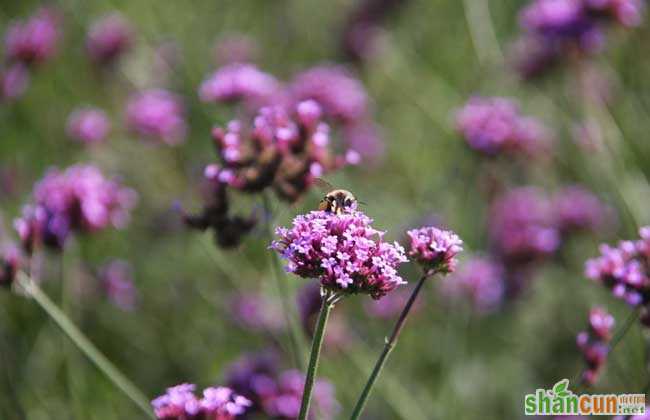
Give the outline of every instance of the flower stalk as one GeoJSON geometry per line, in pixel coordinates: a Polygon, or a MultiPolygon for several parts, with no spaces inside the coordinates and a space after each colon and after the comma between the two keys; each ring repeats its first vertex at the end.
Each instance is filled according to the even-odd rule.
{"type": "Polygon", "coordinates": [[[425,282],[434,272],[426,271],[420,278],[416,286],[401,313],[395,325],[389,338],[386,340],[385,345],[361,394],[354,408],[354,410],[350,419],[355,420],[359,418],[364,409],[368,399],[381,372],[395,346],[411,310],[425,282]]]}
{"type": "Polygon", "coordinates": [[[315,380],[320,358],[321,349],[325,333],[327,323],[331,310],[336,302],[338,301],[339,297],[331,292],[327,291],[323,297],[320,310],[313,337],[312,344],[311,353],[304,386],[300,412],[298,420],[305,420],[308,414],[315,380]]]}
{"type": "Polygon", "coordinates": [[[148,418],[155,419],[145,395],[101,353],[77,327],[72,322],[68,317],[40,288],[25,272],[19,272],[17,276],[17,282],[19,287],[30,297],[34,299],[48,315],[63,331],[70,339],[97,367],[122,392],[137,405],[148,418]]]}

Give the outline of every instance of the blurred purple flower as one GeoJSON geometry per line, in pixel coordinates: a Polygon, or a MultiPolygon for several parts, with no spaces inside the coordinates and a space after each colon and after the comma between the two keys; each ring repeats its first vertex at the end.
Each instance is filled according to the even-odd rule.
{"type": "Polygon", "coordinates": [[[299,74],[294,78],[289,87],[290,96],[297,102],[312,99],[321,105],[326,116],[346,124],[359,122],[367,118],[369,114],[369,107],[367,94],[361,82],[355,78],[342,66],[325,65],[309,69],[299,74]]]}
{"type": "Polygon", "coordinates": [[[94,232],[111,226],[119,228],[124,226],[128,223],[130,212],[138,199],[134,190],[123,187],[117,182],[106,179],[99,169],[90,165],[74,165],[62,172],[57,169],[52,169],[34,186],[33,197],[34,205],[26,206],[21,217],[15,221],[15,227],[26,250],[31,253],[34,245],[42,242],[53,248],[61,249],[72,230],[84,232],[94,232]]]}
{"type": "Polygon", "coordinates": [[[535,157],[545,153],[549,147],[550,135],[541,123],[536,119],[522,115],[518,105],[510,99],[497,97],[476,97],[471,98],[457,114],[456,119],[457,130],[464,138],[471,148],[488,155],[496,155],[502,153],[522,153],[529,157],[535,157]]]}
{"type": "Polygon", "coordinates": [[[385,146],[378,126],[371,122],[365,121],[355,124],[346,125],[343,129],[342,135],[350,149],[359,154],[361,159],[365,162],[378,163],[385,154],[385,146]]]}
{"type": "Polygon", "coordinates": [[[500,255],[510,262],[516,262],[525,263],[549,256],[557,250],[560,244],[560,236],[555,224],[550,200],[539,190],[534,187],[520,187],[511,190],[495,200],[491,205],[489,231],[491,241],[500,255]]]}
{"type": "Polygon", "coordinates": [[[641,24],[645,7],[643,0],[583,0],[588,12],[594,14],[598,17],[615,19],[613,20],[626,27],[635,27],[641,24]]]}
{"type": "Polygon", "coordinates": [[[67,134],[73,139],[88,145],[98,144],[103,142],[107,136],[110,130],[110,122],[105,112],[98,108],[81,108],[76,110],[68,117],[67,126],[67,134]]]}
{"type": "Polygon", "coordinates": [[[515,63],[521,74],[527,78],[541,75],[553,64],[571,57],[576,58],[599,51],[604,44],[604,30],[606,24],[617,23],[626,27],[638,26],[641,22],[645,4],[640,0],[532,0],[520,13],[520,25],[525,31],[515,50],[515,63]]]}
{"type": "Polygon", "coordinates": [[[5,54],[9,60],[22,62],[26,64],[40,64],[48,60],[55,54],[58,41],[60,37],[60,25],[58,13],[53,9],[41,8],[26,20],[20,20],[12,22],[7,29],[5,36],[5,54]]]}
{"type": "MultiPolygon", "coordinates": [[[[642,227],[639,232],[641,239],[634,241],[630,240],[620,241],[617,247],[611,247],[605,244],[600,245],[600,256],[589,260],[585,263],[585,274],[588,278],[599,282],[611,290],[614,296],[622,299],[632,306],[648,305],[650,293],[650,279],[647,274],[650,263],[650,227],[642,227]]],[[[642,320],[646,318],[642,313],[642,320]]]]}
{"type": "MultiPolygon", "coordinates": [[[[282,373],[277,379],[275,392],[270,395],[263,398],[263,406],[265,414],[274,419],[283,420],[297,420],[300,409],[305,377],[302,373],[296,370],[290,370],[282,373]]],[[[313,396],[314,406],[309,415],[308,418],[312,420],[317,419],[334,419],[339,409],[338,403],[335,398],[334,393],[334,387],[328,381],[317,379],[314,388],[314,394],[313,396]]]]}
{"type": "Polygon", "coordinates": [[[28,87],[30,78],[28,69],[23,63],[14,63],[0,71],[0,100],[14,100],[23,95],[27,87],[28,87]]]}
{"type": "Polygon", "coordinates": [[[559,230],[564,233],[587,230],[595,231],[604,227],[612,222],[612,209],[608,207],[593,194],[582,187],[577,185],[571,185],[564,188],[555,194],[552,199],[552,204],[555,214],[556,224],[559,230]]]}
{"type": "Polygon", "coordinates": [[[454,232],[447,230],[443,230],[433,227],[421,227],[423,228],[414,229],[407,232],[410,239],[409,256],[413,257],[427,272],[434,273],[449,273],[455,270],[457,262],[456,255],[463,250],[462,246],[463,242],[454,232]]]}
{"type": "MultiPolygon", "coordinates": [[[[276,357],[273,353],[262,353],[246,356],[234,363],[228,370],[226,382],[233,390],[253,402],[247,415],[261,414],[266,418],[277,420],[295,420],[298,416],[304,383],[304,375],[294,370],[285,371],[280,373],[276,357]]],[[[312,409],[308,418],[315,419],[318,412],[318,419],[333,419],[339,410],[339,405],[335,398],[333,385],[324,380],[316,380],[312,409]]]]}
{"type": "Polygon", "coordinates": [[[234,63],[222,67],[206,79],[201,85],[199,89],[199,95],[201,100],[207,102],[225,102],[238,101],[242,100],[256,104],[264,103],[267,99],[277,93],[280,88],[279,82],[271,75],[260,70],[255,66],[251,64],[234,63]]]}
{"type": "Polygon", "coordinates": [[[101,284],[103,290],[110,302],[121,309],[127,311],[134,311],[137,301],[137,291],[134,284],[133,277],[133,270],[130,264],[123,260],[112,260],[99,269],[99,277],[101,284]]]}
{"type": "Polygon", "coordinates": [[[464,263],[457,273],[444,279],[441,284],[441,291],[443,295],[454,299],[465,298],[472,304],[474,309],[479,313],[486,313],[491,312],[499,308],[505,299],[506,289],[506,274],[503,266],[499,263],[488,257],[475,257],[464,263]]]}
{"type": "Polygon", "coordinates": [[[583,381],[589,385],[593,385],[597,380],[599,373],[606,361],[609,350],[608,344],[611,339],[612,332],[615,322],[613,316],[600,308],[594,308],[590,311],[589,318],[589,330],[578,333],[576,340],[578,347],[583,354],[588,367],[583,374],[583,381]]]}
{"type": "Polygon", "coordinates": [[[187,128],[185,120],[185,111],[181,99],[176,95],[166,90],[160,89],[154,89],[141,92],[132,97],[127,105],[126,112],[127,123],[130,129],[145,139],[151,140],[173,146],[182,143],[185,139],[187,128]]]}
{"type": "Polygon", "coordinates": [[[240,325],[245,328],[256,331],[277,331],[282,329],[284,325],[281,309],[262,294],[248,293],[233,296],[229,301],[230,312],[233,319],[240,325]]]}
{"type": "Polygon", "coordinates": [[[204,389],[202,398],[197,398],[194,392],[196,387],[192,384],[182,384],[167,389],[166,393],[151,401],[157,420],[198,420],[202,419],[219,420],[232,420],[246,412],[251,403],[248,399],[233,392],[230,388],[222,387],[212,387],[204,389]]]}
{"type": "Polygon", "coordinates": [[[305,215],[299,215],[294,219],[292,229],[280,228],[275,230],[279,238],[270,245],[288,261],[286,270],[301,277],[318,279],[324,288],[340,293],[364,293],[378,299],[405,282],[397,272],[397,267],[407,260],[402,247],[396,243],[392,244],[382,241],[383,233],[371,227],[372,220],[359,211],[352,210],[339,215],[323,211],[313,211],[305,215]]]}
{"type": "Polygon", "coordinates": [[[118,11],[104,16],[92,23],[87,35],[86,42],[86,49],[92,61],[98,64],[109,64],[115,61],[124,53],[130,49],[133,43],[133,31],[130,25],[122,15],[118,11]]]}

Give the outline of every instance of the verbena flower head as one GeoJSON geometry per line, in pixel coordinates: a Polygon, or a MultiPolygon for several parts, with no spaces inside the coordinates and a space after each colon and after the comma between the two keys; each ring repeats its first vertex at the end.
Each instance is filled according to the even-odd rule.
{"type": "Polygon", "coordinates": [[[590,230],[595,230],[603,227],[612,221],[612,211],[597,197],[592,193],[582,187],[575,185],[564,187],[552,197],[552,205],[555,213],[556,223],[560,231],[564,233],[575,231],[590,230]]]}
{"type": "Polygon", "coordinates": [[[29,84],[30,77],[27,67],[21,63],[14,63],[5,68],[0,71],[0,101],[9,101],[14,100],[23,95],[29,84]]]}
{"type": "Polygon", "coordinates": [[[520,187],[511,190],[496,199],[492,204],[490,210],[490,239],[500,256],[511,262],[528,262],[549,256],[557,250],[560,244],[560,236],[554,221],[553,209],[549,200],[543,192],[533,187],[520,187]]]}
{"type": "Polygon", "coordinates": [[[301,277],[318,279],[325,289],[338,293],[364,293],[378,299],[405,282],[398,274],[397,267],[407,259],[400,244],[383,242],[383,233],[371,227],[372,220],[364,214],[354,209],[339,215],[323,211],[315,211],[295,217],[292,228],[278,228],[275,233],[280,238],[272,243],[272,247],[288,262],[285,270],[301,277]]]}
{"type": "Polygon", "coordinates": [[[463,242],[454,232],[433,227],[421,227],[423,228],[414,229],[407,232],[410,239],[409,255],[424,268],[427,272],[436,273],[449,273],[455,270],[457,262],[456,255],[463,250],[462,246],[463,242]]]}
{"type": "Polygon", "coordinates": [[[506,293],[506,275],[504,267],[498,262],[488,257],[475,257],[465,262],[462,266],[455,274],[444,279],[441,285],[441,291],[443,295],[455,299],[465,299],[470,302],[475,311],[479,313],[486,313],[494,311],[498,309],[504,301],[506,293]]]}
{"type": "Polygon", "coordinates": [[[457,131],[462,135],[471,148],[488,155],[496,155],[502,153],[518,153],[533,157],[545,152],[549,145],[550,135],[540,122],[533,118],[523,116],[517,104],[510,99],[497,97],[472,97],[456,116],[457,131]]]}
{"type": "Polygon", "coordinates": [[[137,300],[137,291],[134,284],[134,275],[132,266],[127,261],[121,260],[111,260],[99,269],[99,277],[102,288],[107,297],[110,302],[119,308],[126,311],[132,311],[136,308],[137,300]]]}
{"type": "Polygon", "coordinates": [[[589,330],[578,333],[576,340],[578,347],[582,353],[587,364],[587,368],[583,374],[583,379],[589,386],[595,383],[602,368],[606,361],[609,350],[608,344],[611,339],[611,337],[615,322],[613,316],[600,308],[594,308],[590,311],[589,318],[589,330]]]}
{"type": "Polygon", "coordinates": [[[25,207],[21,218],[15,220],[15,227],[26,249],[31,252],[34,245],[42,242],[53,248],[62,248],[66,240],[73,231],[86,232],[94,232],[112,226],[120,229],[128,223],[130,212],[138,198],[134,191],[106,178],[97,167],[89,165],[74,165],[63,171],[52,169],[35,186],[33,192],[33,204],[25,207]]]}
{"type": "MultiPolygon", "coordinates": [[[[273,419],[282,420],[293,420],[298,417],[300,410],[301,402],[305,380],[305,376],[300,371],[294,370],[282,372],[277,379],[275,392],[263,399],[263,406],[265,414],[269,416],[273,419]]],[[[308,418],[312,420],[318,419],[334,419],[339,410],[339,406],[334,395],[334,388],[329,382],[318,379],[314,386],[314,406],[309,415],[308,418]],[[315,413],[319,413],[318,417],[315,413]]]]}
{"type": "Polygon", "coordinates": [[[73,139],[88,145],[100,143],[104,141],[110,130],[110,122],[105,112],[97,108],[81,108],[76,110],[68,117],[67,124],[67,134],[73,139]]]}
{"type": "Polygon", "coordinates": [[[159,89],[153,89],[138,93],[127,103],[126,117],[129,128],[144,139],[162,143],[173,146],[184,142],[187,130],[184,107],[180,98],[167,90],[159,89]]]}
{"type": "MultiPolygon", "coordinates": [[[[252,404],[247,414],[253,415],[258,414],[270,419],[279,420],[293,420],[297,418],[299,412],[305,376],[296,370],[282,371],[278,368],[279,364],[275,353],[264,352],[245,356],[234,363],[228,370],[226,382],[233,390],[249,399],[252,404]]],[[[333,419],[339,410],[339,405],[335,398],[334,388],[329,382],[319,379],[315,384],[313,404],[309,419],[315,419],[315,413],[319,414],[318,418],[333,419]]]]}
{"type": "Polygon", "coordinates": [[[255,65],[244,63],[234,63],[222,67],[206,79],[201,85],[199,89],[199,95],[201,99],[206,102],[227,102],[244,100],[259,104],[276,93],[280,88],[280,84],[273,76],[260,70],[255,65]]]}
{"type": "Polygon", "coordinates": [[[586,262],[585,267],[585,273],[588,278],[599,282],[611,290],[615,296],[624,300],[632,306],[646,305],[650,300],[650,279],[648,275],[650,264],[650,227],[642,227],[639,232],[642,239],[634,241],[630,240],[621,241],[615,248],[604,244],[599,247],[601,255],[586,262]]]}
{"type": "Polygon", "coordinates": [[[520,25],[525,32],[517,44],[515,60],[518,68],[524,77],[533,77],[543,74],[551,67],[571,57],[580,57],[599,51],[604,44],[605,38],[604,32],[607,24],[618,24],[625,27],[639,26],[645,6],[642,0],[533,0],[520,12],[520,25]]]}
{"type": "Polygon", "coordinates": [[[115,12],[102,17],[92,24],[87,34],[86,43],[86,49],[92,61],[98,64],[110,64],[116,60],[132,46],[133,40],[133,31],[130,25],[120,13],[115,12]]]}
{"type": "Polygon", "coordinates": [[[26,20],[22,21],[15,21],[10,24],[5,35],[5,54],[9,60],[22,62],[26,64],[40,64],[48,60],[55,54],[58,41],[60,37],[60,26],[59,17],[56,11],[52,9],[42,8],[26,20]]]}
{"type": "Polygon", "coordinates": [[[200,399],[194,393],[196,387],[192,384],[182,384],[167,389],[165,394],[154,399],[152,403],[156,417],[160,420],[232,420],[244,414],[251,404],[249,400],[226,387],[211,387],[204,390],[200,399]]]}
{"type": "Polygon", "coordinates": [[[343,67],[339,66],[326,65],[309,69],[297,75],[293,80],[289,88],[290,94],[295,101],[314,100],[320,104],[327,116],[345,123],[357,122],[366,118],[369,113],[369,107],[367,94],[362,84],[343,67]]]}

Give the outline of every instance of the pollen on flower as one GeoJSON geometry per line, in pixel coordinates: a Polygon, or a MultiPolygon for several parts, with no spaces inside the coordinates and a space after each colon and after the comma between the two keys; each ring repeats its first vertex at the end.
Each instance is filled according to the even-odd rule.
{"type": "Polygon", "coordinates": [[[287,262],[286,270],[301,277],[318,279],[323,287],[336,292],[369,294],[376,300],[405,282],[398,274],[397,269],[400,264],[407,261],[403,248],[399,244],[382,241],[383,233],[371,227],[372,220],[361,212],[352,210],[339,215],[323,211],[313,211],[305,215],[300,215],[295,218],[291,229],[280,228],[276,230],[276,235],[280,238],[271,245],[287,262]]]}

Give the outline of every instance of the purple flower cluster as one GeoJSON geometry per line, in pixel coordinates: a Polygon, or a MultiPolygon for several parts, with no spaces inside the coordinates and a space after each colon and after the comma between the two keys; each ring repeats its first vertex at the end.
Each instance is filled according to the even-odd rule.
{"type": "Polygon", "coordinates": [[[201,85],[199,89],[199,95],[201,99],[206,102],[219,102],[244,101],[252,105],[259,105],[267,102],[270,97],[277,94],[281,87],[280,83],[271,75],[260,70],[252,64],[244,63],[231,63],[219,69],[205,80],[201,85]]]}
{"type": "Polygon", "coordinates": [[[457,273],[451,276],[444,278],[441,284],[441,291],[443,295],[454,299],[465,298],[471,303],[476,312],[481,313],[489,313],[499,308],[505,299],[506,291],[506,273],[504,267],[498,262],[488,257],[475,257],[464,263],[457,273]]]}
{"type": "Polygon", "coordinates": [[[81,108],[76,110],[68,117],[66,130],[69,137],[84,144],[91,145],[101,143],[105,140],[110,130],[110,122],[107,115],[103,110],[96,108],[81,108]]]}
{"type": "Polygon", "coordinates": [[[227,190],[232,189],[252,193],[260,192],[271,187],[282,200],[294,202],[304,195],[314,183],[315,179],[348,163],[356,162],[357,156],[352,150],[343,155],[335,155],[330,144],[328,124],[321,122],[321,108],[313,101],[300,102],[290,114],[282,107],[270,107],[262,108],[249,129],[237,121],[230,122],[225,129],[215,128],[212,132],[220,162],[206,167],[204,174],[208,187],[207,202],[201,214],[194,216],[186,216],[187,223],[192,227],[200,229],[214,228],[218,243],[224,246],[238,245],[242,236],[253,228],[255,219],[229,215],[230,204],[227,190]]]}
{"type": "Polygon", "coordinates": [[[498,255],[506,261],[511,262],[524,263],[537,260],[551,255],[559,248],[561,237],[555,223],[551,202],[542,191],[534,187],[520,187],[511,190],[495,200],[492,204],[490,210],[490,223],[489,232],[491,241],[498,255]]]}
{"type": "Polygon", "coordinates": [[[99,269],[99,277],[102,289],[110,302],[119,308],[126,311],[131,311],[135,309],[137,302],[137,291],[134,284],[133,277],[133,269],[129,263],[123,260],[112,260],[99,269]]]}
{"type": "Polygon", "coordinates": [[[476,97],[471,98],[456,115],[456,123],[457,129],[471,148],[487,155],[512,154],[522,154],[528,157],[534,157],[545,154],[548,150],[550,141],[550,135],[542,124],[536,119],[522,115],[518,105],[513,100],[499,97],[476,97]]]}
{"type": "Polygon", "coordinates": [[[410,239],[409,255],[425,269],[428,273],[450,273],[455,270],[457,263],[456,255],[463,250],[462,246],[463,242],[454,232],[433,227],[423,227],[418,229],[414,229],[406,232],[410,239]]]}
{"type": "Polygon", "coordinates": [[[606,361],[609,350],[608,344],[611,339],[612,331],[614,327],[615,321],[612,315],[600,308],[594,308],[590,311],[589,318],[589,330],[578,333],[576,340],[578,347],[582,353],[587,364],[587,368],[583,374],[583,381],[589,385],[593,385],[596,381],[600,372],[606,361]]]}
{"type": "Polygon", "coordinates": [[[51,58],[56,52],[58,41],[61,35],[60,30],[59,15],[52,9],[42,8],[26,20],[22,21],[15,21],[8,26],[5,36],[5,53],[8,60],[28,64],[40,64],[51,58]]]}
{"type": "Polygon", "coordinates": [[[182,384],[168,388],[166,393],[151,401],[157,419],[162,420],[232,420],[244,414],[251,405],[251,401],[244,397],[235,393],[232,389],[225,387],[210,387],[203,390],[202,398],[198,398],[194,393],[196,387],[192,384],[182,384]]]}
{"type": "MultiPolygon", "coordinates": [[[[252,401],[252,406],[247,414],[254,415],[258,413],[269,419],[278,420],[294,420],[298,417],[304,384],[304,375],[296,370],[278,372],[277,365],[274,355],[267,353],[260,354],[246,356],[233,364],[227,375],[227,384],[235,391],[252,401]]],[[[318,379],[315,384],[313,404],[309,419],[334,419],[339,409],[339,405],[335,398],[334,388],[328,381],[318,379]]]]}
{"type": "Polygon", "coordinates": [[[115,12],[102,17],[93,23],[88,32],[86,40],[86,49],[89,56],[92,61],[97,64],[102,65],[110,64],[114,62],[122,55],[130,49],[133,43],[133,31],[130,25],[120,13],[115,12]]]}
{"type": "Polygon", "coordinates": [[[0,71],[0,100],[8,101],[17,99],[26,91],[30,78],[30,69],[42,64],[49,60],[56,54],[58,41],[61,35],[60,30],[60,18],[56,9],[41,8],[26,20],[18,20],[9,24],[4,37],[6,65],[0,71]]]}
{"type": "Polygon", "coordinates": [[[28,68],[22,63],[16,63],[8,66],[0,71],[0,100],[6,100],[8,101],[13,100],[23,95],[27,88],[30,78],[28,68]]]}
{"type": "Polygon", "coordinates": [[[614,218],[612,209],[602,203],[602,201],[592,193],[578,185],[571,185],[563,188],[552,196],[552,205],[555,216],[555,223],[559,231],[565,234],[576,231],[594,231],[612,224],[614,218]]]}
{"type": "Polygon", "coordinates": [[[15,221],[15,227],[27,252],[31,253],[35,245],[42,244],[58,249],[62,248],[72,231],[93,232],[112,226],[119,228],[125,226],[129,219],[130,210],[134,207],[137,197],[134,191],[106,178],[98,168],[90,165],[74,165],[63,171],[52,169],[35,185],[33,193],[33,204],[25,207],[22,216],[15,221]]]}
{"type": "Polygon", "coordinates": [[[604,43],[604,25],[612,23],[628,27],[638,26],[641,22],[644,6],[643,0],[534,0],[521,11],[520,24],[525,32],[517,46],[516,53],[517,66],[524,77],[533,77],[544,73],[548,68],[569,56],[590,54],[601,49],[604,43]]]}
{"type": "Polygon", "coordinates": [[[599,282],[611,290],[615,296],[624,300],[631,306],[647,305],[650,300],[650,279],[648,272],[650,265],[650,227],[642,227],[639,232],[641,239],[635,241],[629,240],[619,242],[618,246],[614,247],[604,244],[599,247],[601,255],[586,262],[585,267],[585,273],[588,278],[599,282]]]}
{"type": "Polygon", "coordinates": [[[354,123],[364,120],[369,113],[369,102],[366,91],[360,81],[353,77],[344,67],[323,65],[309,69],[297,75],[289,88],[293,101],[314,100],[320,104],[328,117],[346,123],[354,123]]]}
{"type": "Polygon", "coordinates": [[[182,143],[185,139],[187,130],[184,106],[180,98],[174,94],[164,89],[151,89],[139,93],[130,99],[126,108],[126,116],[127,124],[132,131],[144,139],[173,146],[182,143]]]}
{"type": "Polygon", "coordinates": [[[322,287],[338,293],[367,293],[377,300],[405,282],[398,274],[397,267],[407,260],[402,247],[396,243],[392,244],[382,241],[383,233],[371,227],[372,220],[364,214],[355,210],[339,215],[323,211],[313,211],[305,215],[299,215],[294,219],[292,228],[277,228],[276,233],[280,238],[272,243],[272,247],[288,262],[286,270],[301,277],[318,279],[322,287]]]}

